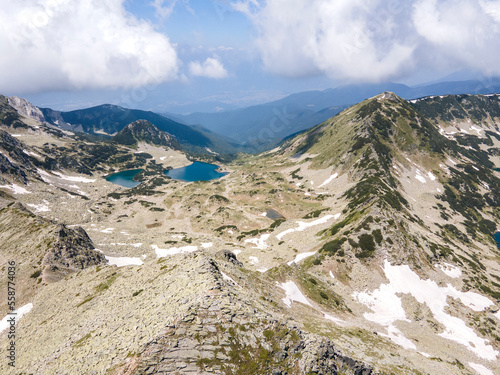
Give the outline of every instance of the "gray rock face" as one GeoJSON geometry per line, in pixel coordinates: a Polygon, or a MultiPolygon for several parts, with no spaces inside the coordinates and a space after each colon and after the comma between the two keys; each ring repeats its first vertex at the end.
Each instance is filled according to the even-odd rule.
{"type": "Polygon", "coordinates": [[[330,340],[306,333],[283,322],[278,321],[267,313],[244,311],[243,304],[234,301],[211,301],[208,297],[206,302],[190,309],[189,313],[172,325],[168,326],[163,334],[150,342],[143,353],[133,360],[126,373],[135,374],[290,374],[334,374],[341,373],[345,374],[368,375],[373,373],[372,368],[360,362],[344,356],[338,351],[330,340]]]}
{"type": "MultiPolygon", "coordinates": [[[[204,278],[213,279],[213,287],[203,300],[191,306],[187,312],[165,327],[164,332],[152,339],[140,352],[121,366],[115,368],[115,374],[279,374],[335,374],[340,373],[345,374],[368,375],[373,373],[372,368],[366,364],[344,356],[335,348],[334,343],[326,338],[304,332],[295,325],[250,304],[243,296],[237,295],[222,286],[220,264],[209,257],[203,257],[199,262],[198,271],[204,278]]],[[[228,257],[228,252],[222,251],[216,254],[234,267],[239,263],[234,255],[228,257]]]]}
{"type": "Polygon", "coordinates": [[[92,242],[85,231],[80,227],[73,229],[61,224],[54,230],[55,242],[43,259],[42,265],[46,267],[44,276],[53,280],[62,277],[68,273],[78,271],[91,266],[108,263],[103,254],[95,250],[92,242]]]}
{"type": "Polygon", "coordinates": [[[13,96],[8,98],[8,104],[17,110],[20,115],[33,119],[40,122],[45,122],[45,118],[41,110],[26,100],[15,96],[13,96]]]}
{"type": "Polygon", "coordinates": [[[23,150],[27,149],[27,146],[11,135],[7,131],[0,130],[0,174],[3,176],[8,176],[13,177],[21,183],[26,184],[29,176],[38,176],[36,169],[33,163],[33,158],[26,154],[23,150]]]}

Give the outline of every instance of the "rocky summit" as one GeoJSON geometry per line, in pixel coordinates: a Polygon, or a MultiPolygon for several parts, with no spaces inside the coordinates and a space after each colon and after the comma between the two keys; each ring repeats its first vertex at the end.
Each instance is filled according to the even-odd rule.
{"type": "MultiPolygon", "coordinates": [[[[1,374],[362,374],[500,374],[500,251],[493,237],[500,224],[500,95],[451,95],[405,100],[388,91],[355,104],[323,122],[283,140],[277,147],[259,154],[236,153],[226,141],[204,131],[166,120],[163,116],[108,105],[68,113],[40,109],[19,98],[0,98],[0,288],[5,294],[10,281],[15,283],[15,307],[19,313],[15,327],[15,368],[0,360],[1,374]],[[209,181],[186,182],[165,176],[164,171],[187,166],[196,161],[213,163],[228,174],[209,181]],[[105,180],[112,173],[131,170],[137,172],[137,186],[128,189],[105,180]]],[[[8,299],[1,299],[0,346],[9,347],[8,299]]]]}

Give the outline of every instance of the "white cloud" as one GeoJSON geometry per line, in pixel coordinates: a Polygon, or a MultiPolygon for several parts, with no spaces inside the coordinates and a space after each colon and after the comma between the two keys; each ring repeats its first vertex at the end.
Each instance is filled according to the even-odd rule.
{"type": "Polygon", "coordinates": [[[22,93],[46,90],[131,87],[157,83],[176,78],[179,64],[176,51],[166,36],[156,31],[150,23],[137,19],[123,8],[124,0],[23,0],[14,2],[2,0],[2,11],[0,15],[0,76],[0,91],[18,92],[22,93]]]}
{"type": "Polygon", "coordinates": [[[500,68],[498,64],[500,48],[500,20],[499,13],[500,1],[464,0],[439,0],[420,0],[415,3],[413,17],[416,32],[430,45],[435,48],[442,57],[450,61],[454,61],[461,66],[476,69],[486,74],[500,74],[500,68]]]}
{"type": "Polygon", "coordinates": [[[257,30],[256,44],[260,52],[264,66],[268,71],[285,76],[304,76],[316,74],[325,74],[333,78],[349,80],[379,81],[394,78],[419,68],[435,68],[452,67],[458,69],[475,69],[487,74],[500,74],[500,66],[497,62],[500,55],[500,0],[392,0],[388,1],[376,0],[260,0],[233,1],[233,8],[247,15],[257,30]]]}
{"type": "Polygon", "coordinates": [[[189,63],[189,71],[191,75],[204,77],[218,79],[224,78],[228,76],[228,74],[222,63],[216,58],[208,58],[202,63],[197,61],[193,61],[189,63]]]}
{"type": "Polygon", "coordinates": [[[175,6],[177,2],[177,0],[155,0],[150,4],[155,8],[156,14],[157,16],[163,19],[169,17],[173,11],[175,6]]]}

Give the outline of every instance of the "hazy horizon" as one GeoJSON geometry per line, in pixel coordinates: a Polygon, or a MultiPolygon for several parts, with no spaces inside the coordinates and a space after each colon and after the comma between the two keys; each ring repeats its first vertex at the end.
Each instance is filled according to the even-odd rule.
{"type": "Polygon", "coordinates": [[[500,1],[482,0],[425,0],[397,1],[255,0],[236,1],[164,0],[143,1],[133,0],[90,0],[84,3],[67,0],[26,1],[20,2],[4,2],[0,30],[0,65],[7,74],[0,76],[0,94],[24,97],[39,106],[62,110],[84,108],[106,103],[159,112],[184,113],[229,110],[272,101],[297,92],[328,89],[347,84],[394,82],[412,86],[449,78],[453,80],[470,79],[487,80],[500,75],[500,67],[496,63],[500,48],[500,1]]]}

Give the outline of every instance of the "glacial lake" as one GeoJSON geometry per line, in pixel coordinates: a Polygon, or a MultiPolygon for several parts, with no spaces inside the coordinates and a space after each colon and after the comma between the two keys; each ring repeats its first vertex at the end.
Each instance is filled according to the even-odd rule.
{"type": "MultiPolygon", "coordinates": [[[[168,170],[165,170],[164,174],[174,179],[187,182],[202,181],[207,181],[217,179],[227,174],[226,172],[219,172],[215,171],[220,167],[216,165],[200,162],[193,162],[192,164],[185,167],[168,170]]],[[[133,188],[141,183],[133,180],[134,176],[143,170],[141,169],[136,169],[132,170],[127,170],[111,174],[104,178],[108,181],[126,188],[133,188]]]]}
{"type": "Polygon", "coordinates": [[[105,177],[106,180],[115,184],[128,188],[133,188],[141,183],[133,180],[134,176],[141,172],[143,169],[135,169],[133,170],[127,170],[111,174],[105,177]]]}
{"type": "Polygon", "coordinates": [[[165,174],[173,179],[189,182],[200,181],[207,181],[217,179],[225,176],[228,172],[219,172],[215,171],[219,168],[219,166],[212,164],[200,162],[193,162],[192,164],[185,167],[173,169],[165,171],[165,174]]]}

